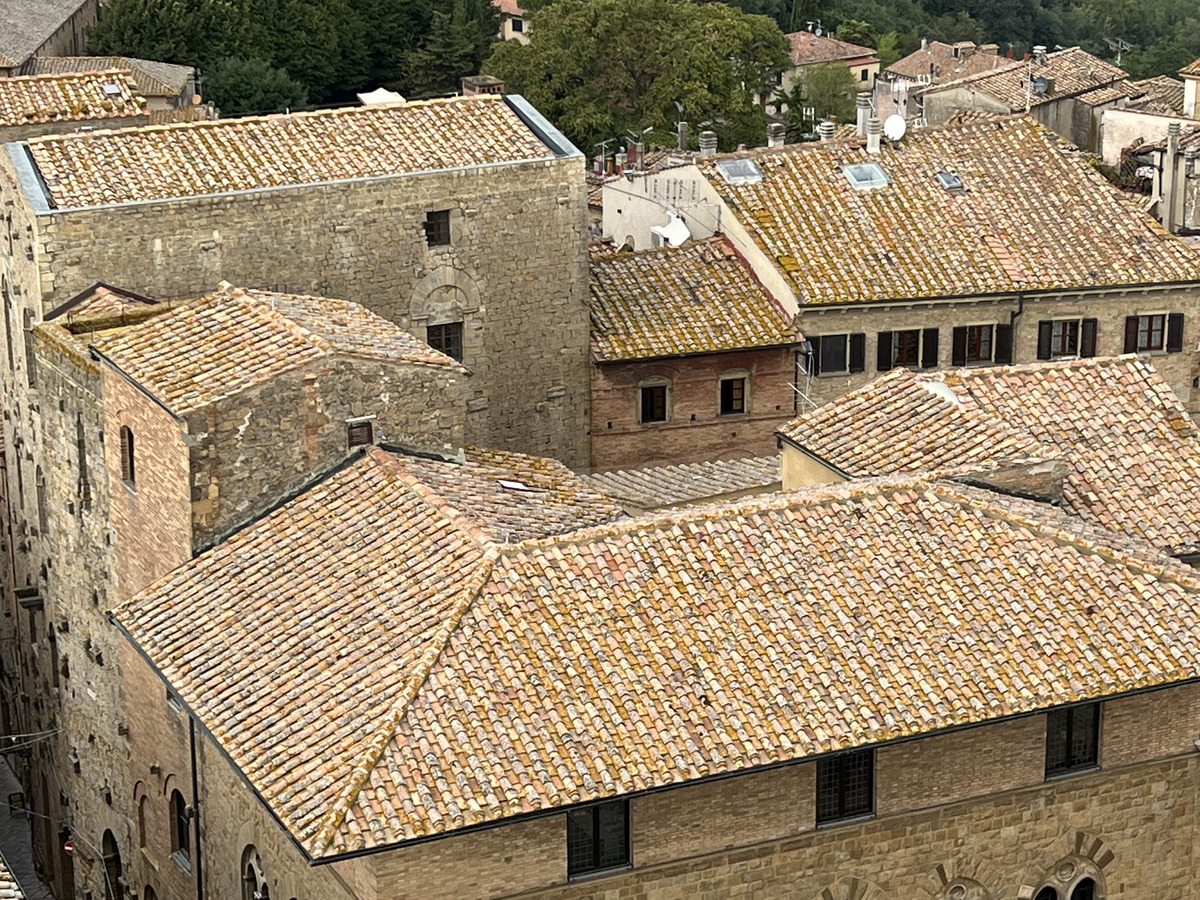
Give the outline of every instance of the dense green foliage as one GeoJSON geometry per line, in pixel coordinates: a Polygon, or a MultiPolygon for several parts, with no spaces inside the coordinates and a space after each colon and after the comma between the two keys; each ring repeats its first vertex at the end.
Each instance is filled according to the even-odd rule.
{"type": "Polygon", "coordinates": [[[207,71],[204,87],[206,100],[216,105],[223,115],[240,115],[280,110],[304,108],[308,102],[307,93],[303,85],[293,79],[285,72],[260,59],[227,58],[216,62],[207,71]]]}
{"type": "Polygon", "coordinates": [[[499,28],[498,14],[489,0],[113,0],[102,7],[99,23],[91,30],[89,48],[95,54],[128,55],[198,66],[203,77],[209,67],[227,58],[259,59],[299,81],[313,102],[345,99],[354,92],[384,85],[414,98],[456,91],[460,76],[477,72],[499,28]]]}
{"type": "Polygon", "coordinates": [[[775,98],[776,103],[787,105],[786,120],[789,140],[801,140],[813,133],[818,121],[828,118],[841,122],[854,122],[856,118],[856,97],[858,85],[851,71],[847,66],[838,64],[824,64],[803,67],[800,78],[789,92],[780,91],[775,98]]]}
{"type": "Polygon", "coordinates": [[[669,144],[677,119],[716,131],[724,148],[743,142],[761,144],[765,137],[765,114],[753,95],[774,82],[775,75],[787,65],[787,45],[782,33],[768,17],[747,14],[722,4],[697,4],[679,0],[569,0],[545,6],[533,15],[527,47],[511,42],[497,46],[484,69],[504,80],[510,90],[521,93],[589,155],[598,141],[652,128],[648,141],[669,144]]]}

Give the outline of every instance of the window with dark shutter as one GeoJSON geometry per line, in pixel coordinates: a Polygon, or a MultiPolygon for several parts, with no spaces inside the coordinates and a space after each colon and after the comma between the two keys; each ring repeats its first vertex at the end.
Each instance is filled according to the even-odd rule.
{"type": "Polygon", "coordinates": [[[868,815],[873,812],[873,791],[874,753],[873,748],[825,758],[818,761],[817,779],[816,820],[819,824],[868,815]]]}
{"type": "Polygon", "coordinates": [[[1013,362],[1012,347],[1012,338],[1013,326],[1008,324],[997,324],[994,328],[994,346],[992,350],[992,360],[999,365],[1009,365],[1013,362]]]}
{"type": "Polygon", "coordinates": [[[641,386],[640,393],[640,399],[639,422],[644,423],[666,422],[667,418],[667,384],[641,386]]]}
{"type": "Polygon", "coordinates": [[[1124,353],[1136,353],[1138,349],[1139,316],[1126,317],[1125,326],[1124,353]]]}
{"type": "Polygon", "coordinates": [[[348,446],[352,448],[358,446],[370,445],[374,443],[373,438],[373,427],[371,421],[357,421],[347,423],[347,428],[348,446]]]}
{"type": "Polygon", "coordinates": [[[1051,359],[1052,349],[1051,350],[1054,325],[1053,321],[1045,320],[1038,323],[1038,336],[1037,359],[1042,360],[1047,360],[1051,359]]]}
{"type": "Polygon", "coordinates": [[[171,795],[169,804],[171,817],[171,832],[172,852],[186,859],[190,854],[190,828],[188,810],[183,796],[180,791],[174,790],[171,795]]]}
{"type": "Polygon", "coordinates": [[[820,374],[848,372],[848,336],[844,334],[820,336],[814,340],[820,344],[819,352],[820,374]]]}
{"type": "Polygon", "coordinates": [[[445,246],[451,244],[450,215],[449,209],[439,211],[431,211],[427,213],[424,227],[428,246],[445,246]]]}
{"type": "Polygon", "coordinates": [[[956,367],[964,367],[967,363],[967,328],[963,326],[953,328],[952,365],[956,367]]]}
{"type": "Polygon", "coordinates": [[[746,412],[745,395],[746,379],[742,377],[722,378],[720,384],[720,415],[727,415],[742,414],[746,412]]]}
{"type": "Polygon", "coordinates": [[[572,878],[589,873],[628,866],[630,862],[628,801],[620,800],[569,811],[567,815],[567,838],[568,876],[572,878]]]}
{"type": "Polygon", "coordinates": [[[893,348],[894,332],[888,331],[883,332],[879,332],[877,336],[877,359],[876,370],[881,373],[888,371],[894,367],[893,356],[894,349],[893,348]]]}
{"type": "Polygon", "coordinates": [[[1047,777],[1096,767],[1098,758],[1099,703],[1091,703],[1064,709],[1054,710],[1047,714],[1046,760],[1045,771],[1047,777]]]}
{"type": "Polygon", "coordinates": [[[848,369],[850,373],[860,373],[865,371],[865,339],[866,335],[862,333],[849,334],[849,367],[848,369]]]}
{"type": "Polygon", "coordinates": [[[1184,337],[1183,333],[1184,327],[1184,318],[1183,314],[1177,313],[1171,313],[1168,317],[1166,344],[1166,351],[1170,353],[1182,351],[1184,337]]]}
{"type": "Polygon", "coordinates": [[[893,361],[895,365],[916,368],[920,363],[921,330],[906,330],[895,332],[893,361]]]}
{"type": "Polygon", "coordinates": [[[923,330],[922,341],[922,354],[921,367],[925,369],[937,368],[939,361],[939,328],[928,328],[923,330]]]}
{"type": "Polygon", "coordinates": [[[128,426],[121,426],[119,434],[120,442],[120,462],[122,479],[128,486],[134,486],[135,480],[134,437],[131,430],[128,426]]]}
{"type": "Polygon", "coordinates": [[[973,325],[965,327],[965,364],[992,362],[993,357],[993,343],[995,326],[988,324],[986,325],[973,325]]]}
{"type": "MultiPolygon", "coordinates": [[[[1165,313],[1126,317],[1125,353],[1140,353],[1161,351],[1167,348],[1168,330],[1168,316],[1165,313]]],[[[1180,351],[1182,348],[1182,315],[1172,313],[1171,319],[1178,315],[1179,317],[1175,325],[1180,351]]]]}
{"type": "Polygon", "coordinates": [[[1094,318],[1084,318],[1081,324],[1080,349],[1079,356],[1086,358],[1096,357],[1097,351],[1098,320],[1094,318]]]}

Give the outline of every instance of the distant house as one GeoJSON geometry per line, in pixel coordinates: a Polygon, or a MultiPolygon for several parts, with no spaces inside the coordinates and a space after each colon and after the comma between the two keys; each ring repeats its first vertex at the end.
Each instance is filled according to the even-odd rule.
{"type": "Polygon", "coordinates": [[[493,0],[493,5],[498,8],[502,16],[500,36],[501,40],[515,40],[523,44],[527,44],[529,40],[526,32],[528,24],[524,11],[515,0],[493,0]]]}
{"type": "Polygon", "coordinates": [[[147,100],[141,95],[129,70],[120,70],[72,74],[25,76],[0,79],[0,144],[39,136],[99,128],[116,128],[150,124],[147,100]]]}
{"type": "Polygon", "coordinates": [[[916,118],[923,116],[922,94],[929,87],[987,72],[1010,63],[1010,59],[998,55],[997,44],[978,45],[970,41],[951,43],[922,39],[921,48],[883,70],[876,84],[876,108],[881,118],[893,113],[916,118]]]}
{"type": "Polygon", "coordinates": [[[98,0],[0,0],[0,78],[31,73],[23,67],[30,61],[40,56],[77,55],[86,53],[86,29],[97,22],[98,0]]]}
{"type": "Polygon", "coordinates": [[[128,57],[63,56],[59,57],[40,57],[31,61],[29,74],[45,75],[99,72],[109,70],[128,70],[140,94],[146,98],[149,110],[155,110],[188,107],[200,102],[194,67],[128,57]]]}
{"type": "MultiPolygon", "coordinates": [[[[786,35],[790,43],[791,67],[775,77],[777,91],[790,92],[803,77],[806,67],[825,64],[844,64],[849,68],[860,92],[871,90],[879,73],[880,62],[873,48],[853,44],[823,35],[818,32],[802,31],[786,35]]],[[[769,97],[764,100],[767,105],[768,112],[786,112],[786,105],[774,105],[769,97]]]]}
{"type": "Polygon", "coordinates": [[[1164,76],[1129,83],[1129,87],[1138,92],[1138,96],[1129,100],[1122,106],[1104,110],[1101,124],[1101,155],[1105,164],[1116,167],[1122,165],[1122,157],[1146,144],[1150,144],[1164,140],[1172,122],[1188,126],[1196,119],[1195,86],[1200,80],[1200,65],[1192,75],[1187,74],[1200,60],[1181,70],[1182,80],[1164,76]],[[1189,85],[1191,102],[1189,107],[1189,85]]]}
{"type": "Polygon", "coordinates": [[[1048,53],[1044,47],[1036,47],[1030,60],[1016,61],[980,74],[958,79],[924,91],[923,113],[929,124],[942,124],[958,110],[969,109],[1004,114],[1027,112],[1056,133],[1084,149],[1099,149],[1101,118],[1104,110],[1118,106],[1137,93],[1127,82],[1127,72],[1076,47],[1048,53]]]}

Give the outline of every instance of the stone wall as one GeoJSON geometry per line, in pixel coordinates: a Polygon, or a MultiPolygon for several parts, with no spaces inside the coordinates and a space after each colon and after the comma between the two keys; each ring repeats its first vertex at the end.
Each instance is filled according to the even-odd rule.
{"type": "Polygon", "coordinates": [[[83,119],[49,122],[37,122],[19,125],[0,125],[0,144],[16,141],[25,141],[39,136],[72,133],[85,128],[91,130],[136,127],[150,124],[150,117],[148,113],[143,115],[108,118],[83,119]]]}
{"type": "Polygon", "coordinates": [[[558,458],[576,467],[587,463],[588,395],[587,223],[582,158],[572,158],[163,202],[43,213],[37,225],[41,300],[48,310],[99,279],[166,300],[212,292],[220,281],[357,301],[424,338],[426,325],[462,320],[466,365],[472,372],[468,442],[558,458]],[[429,247],[423,230],[427,212],[451,210],[451,246],[429,247]]]}
{"type": "Polygon", "coordinates": [[[187,415],[194,547],[204,547],[275,505],[343,461],[355,449],[347,447],[347,419],[371,416],[374,440],[435,452],[455,452],[464,445],[465,409],[468,377],[458,369],[411,363],[385,363],[361,358],[331,357],[278,376],[266,382],[198,410],[187,415]]]}
{"type": "Polygon", "coordinates": [[[795,358],[791,347],[623,363],[608,363],[592,367],[592,463],[598,469],[693,461],[734,456],[774,454],[775,448],[774,430],[795,416],[795,358]],[[646,378],[668,378],[668,422],[639,424],[639,384],[646,378]],[[720,415],[720,377],[733,374],[748,378],[747,414],[720,415]]]}

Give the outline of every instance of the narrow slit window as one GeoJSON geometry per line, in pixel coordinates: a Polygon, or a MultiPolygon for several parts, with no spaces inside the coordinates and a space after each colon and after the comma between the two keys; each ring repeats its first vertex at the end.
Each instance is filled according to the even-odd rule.
{"type": "Polygon", "coordinates": [[[136,481],[134,436],[129,426],[122,426],[120,430],[120,459],[122,479],[129,485],[134,485],[136,481]]]}

